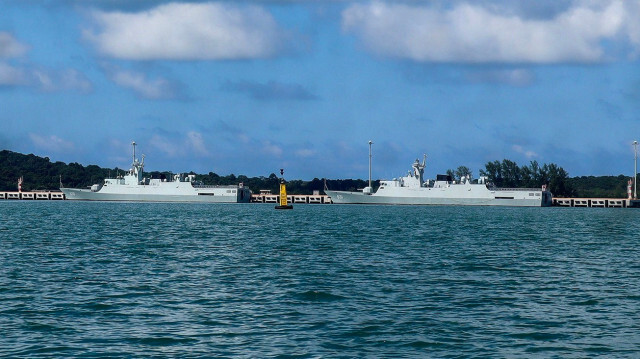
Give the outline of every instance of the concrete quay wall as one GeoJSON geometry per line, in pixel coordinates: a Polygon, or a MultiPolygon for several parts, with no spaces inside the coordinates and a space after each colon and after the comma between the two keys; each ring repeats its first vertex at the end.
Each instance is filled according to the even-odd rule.
{"type": "MultiPolygon", "coordinates": [[[[287,204],[328,204],[332,203],[330,197],[326,195],[287,195],[287,204]]],[[[280,202],[280,195],[274,194],[252,194],[251,201],[253,203],[272,203],[276,204],[280,202]]]]}
{"type": "MultiPolygon", "coordinates": [[[[640,200],[634,200],[615,198],[553,198],[552,202],[552,206],[563,207],[616,208],[640,208],[640,200]]],[[[40,191],[28,192],[8,191],[0,192],[0,200],[66,200],[65,196],[62,192],[56,191],[40,191]]],[[[329,204],[333,203],[329,196],[325,195],[314,194],[312,195],[287,195],[287,204],[329,204]]],[[[278,194],[270,194],[262,193],[251,195],[251,203],[271,203],[275,204],[279,203],[280,197],[278,194]]]]}
{"type": "MultiPolygon", "coordinates": [[[[66,200],[64,193],[55,191],[22,192],[15,191],[7,191],[3,192],[0,192],[0,200],[66,200]]],[[[332,203],[330,197],[323,195],[287,195],[287,202],[291,204],[328,204],[332,203]]],[[[280,196],[271,194],[253,194],[251,200],[252,203],[279,203],[280,196]]]]}
{"type": "Polygon", "coordinates": [[[0,192],[0,200],[65,200],[66,198],[62,192],[54,191],[44,191],[30,192],[6,191],[4,192],[0,192]]]}
{"type": "Polygon", "coordinates": [[[629,208],[640,207],[640,200],[634,200],[615,198],[552,198],[552,206],[565,207],[587,207],[610,208],[629,208]]]}

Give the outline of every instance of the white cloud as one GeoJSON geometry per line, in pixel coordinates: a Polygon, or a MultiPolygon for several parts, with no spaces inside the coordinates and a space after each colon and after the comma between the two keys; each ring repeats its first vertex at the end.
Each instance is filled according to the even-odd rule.
{"type": "Polygon", "coordinates": [[[524,149],[522,146],[518,145],[513,145],[512,148],[515,152],[525,155],[525,156],[527,159],[531,159],[539,156],[538,155],[536,152],[529,150],[524,149]]]}
{"type": "Polygon", "coordinates": [[[46,136],[39,135],[34,133],[29,133],[29,137],[34,145],[39,148],[47,151],[58,152],[66,152],[73,151],[75,147],[73,143],[62,139],[54,135],[46,136]]]}
{"type": "Polygon", "coordinates": [[[41,88],[42,89],[46,91],[51,91],[56,88],[55,87],[52,79],[46,72],[42,71],[34,70],[32,74],[35,81],[41,88]]]}
{"type": "Polygon", "coordinates": [[[23,85],[27,83],[25,72],[21,69],[14,67],[4,63],[0,62],[0,86],[14,86],[23,85]]]}
{"type": "Polygon", "coordinates": [[[315,151],[314,151],[310,149],[300,149],[294,152],[297,157],[308,158],[306,157],[311,157],[315,155],[315,151]]]}
{"type": "Polygon", "coordinates": [[[282,33],[272,16],[261,7],[253,6],[238,7],[224,3],[171,3],[138,13],[111,12],[95,11],[94,15],[99,31],[85,31],[85,36],[95,44],[100,52],[110,57],[135,60],[150,60],[159,59],[182,60],[241,59],[267,57],[275,54],[280,48],[282,40],[282,33]]]}
{"type": "Polygon", "coordinates": [[[483,7],[482,3],[462,2],[450,7],[434,7],[426,5],[410,5],[402,3],[387,3],[377,2],[351,5],[342,14],[343,30],[357,34],[370,50],[381,55],[430,62],[484,63],[489,62],[530,63],[593,62],[606,60],[607,56],[603,42],[626,40],[638,49],[640,45],[640,0],[610,0],[606,1],[576,0],[571,7],[549,19],[532,19],[521,17],[505,11],[499,12],[496,7],[483,7]]]}
{"type": "Polygon", "coordinates": [[[202,157],[209,157],[212,155],[208,150],[203,136],[201,133],[194,131],[190,131],[185,134],[183,133],[169,133],[165,132],[162,134],[154,133],[148,142],[148,146],[172,158],[189,157],[193,157],[194,155],[202,157]]]}
{"type": "Polygon", "coordinates": [[[173,141],[167,137],[156,134],[154,134],[149,141],[149,146],[171,157],[177,157],[185,152],[180,146],[173,141]]]}
{"type": "Polygon", "coordinates": [[[281,147],[272,143],[269,141],[265,141],[263,144],[262,148],[262,152],[268,155],[269,156],[274,156],[278,157],[282,155],[283,151],[281,147]]]}
{"type": "MultiPolygon", "coordinates": [[[[76,70],[72,69],[58,70],[60,69],[49,69],[30,65],[18,67],[12,66],[6,63],[0,62],[0,86],[24,86],[36,88],[48,92],[62,90],[77,90],[83,92],[89,92],[92,88],[91,83],[83,74],[76,70]]],[[[0,32],[0,58],[7,58],[19,57],[26,53],[28,47],[20,43],[10,34],[6,32],[0,32]]]]}
{"type": "Polygon", "coordinates": [[[5,58],[18,57],[22,55],[27,51],[28,47],[22,44],[13,37],[10,33],[6,32],[0,32],[0,58],[5,58]]]}
{"type": "Polygon", "coordinates": [[[490,70],[470,72],[467,76],[468,79],[473,82],[483,82],[507,84],[514,86],[525,86],[529,85],[534,81],[535,77],[532,71],[525,69],[504,69],[502,70],[490,70]]]}
{"type": "Polygon", "coordinates": [[[120,69],[111,69],[109,72],[110,79],[120,86],[131,89],[140,96],[147,99],[167,99],[175,97],[173,87],[168,80],[161,78],[157,78],[152,80],[148,79],[144,74],[120,69]]]}
{"type": "Polygon", "coordinates": [[[640,55],[640,20],[638,19],[640,12],[640,1],[630,1],[625,3],[627,11],[625,15],[626,16],[624,22],[626,26],[628,31],[627,31],[630,41],[634,46],[635,52],[630,56],[636,56],[640,55]]]}
{"type": "Polygon", "coordinates": [[[65,90],[74,90],[82,92],[88,92],[92,90],[92,85],[85,75],[78,71],[73,69],[58,70],[44,69],[30,69],[30,85],[37,87],[41,90],[49,92],[65,90]]]}
{"type": "Polygon", "coordinates": [[[25,86],[35,88],[43,91],[50,92],[64,90],[77,90],[83,92],[89,92],[92,88],[91,82],[81,73],[76,70],[71,69],[61,70],[39,69],[14,67],[4,63],[0,62],[0,86],[25,86]]]}
{"type": "Polygon", "coordinates": [[[242,143],[244,144],[248,144],[251,142],[251,138],[245,133],[239,133],[237,136],[238,140],[242,143]]]}
{"type": "Polygon", "coordinates": [[[88,92],[92,90],[92,86],[91,82],[87,79],[85,75],[76,70],[72,69],[68,69],[58,73],[58,88],[70,90],[78,90],[84,92],[88,92]]]}
{"type": "Polygon", "coordinates": [[[209,156],[209,152],[207,149],[203,139],[202,134],[194,131],[187,132],[187,143],[188,147],[192,149],[196,154],[203,156],[209,156]]]}

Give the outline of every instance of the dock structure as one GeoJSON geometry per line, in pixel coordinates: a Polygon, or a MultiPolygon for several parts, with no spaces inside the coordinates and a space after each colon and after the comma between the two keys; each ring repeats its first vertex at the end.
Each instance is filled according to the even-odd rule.
{"type": "Polygon", "coordinates": [[[552,202],[552,206],[565,207],[588,207],[611,208],[629,208],[637,206],[634,200],[614,198],[553,198],[552,202]]]}
{"type": "MultiPolygon", "coordinates": [[[[333,203],[328,195],[320,195],[319,190],[314,190],[312,195],[287,195],[287,204],[328,204],[333,203]]],[[[260,190],[259,194],[252,194],[251,203],[273,203],[275,204],[280,203],[280,194],[272,194],[270,190],[260,190]]]]}
{"type": "Polygon", "coordinates": [[[9,191],[0,192],[0,200],[65,200],[66,198],[62,192],[52,191],[37,191],[31,192],[9,191]]]}
{"type": "MultiPolygon", "coordinates": [[[[615,198],[552,198],[552,206],[559,207],[586,208],[640,208],[640,200],[615,198]]],[[[65,196],[62,192],[56,191],[36,191],[30,192],[8,191],[0,191],[0,200],[24,200],[28,201],[49,200],[66,200],[65,196]]],[[[333,204],[329,196],[319,194],[319,191],[314,191],[313,195],[287,195],[287,203],[292,204],[333,204]]],[[[275,204],[280,203],[280,196],[277,194],[272,194],[267,190],[263,190],[258,194],[251,194],[251,203],[266,203],[275,204]]]]}
{"type": "MultiPolygon", "coordinates": [[[[313,194],[315,195],[287,195],[287,203],[294,204],[328,204],[332,203],[332,202],[329,196],[325,195],[313,194]]],[[[280,203],[280,196],[275,194],[259,193],[261,194],[252,194],[251,203],[274,203],[272,204],[280,203]]]]}
{"type": "MultiPolygon", "coordinates": [[[[55,191],[38,191],[30,192],[8,191],[2,191],[0,194],[0,200],[66,200],[64,193],[55,191]]],[[[332,203],[330,197],[316,193],[312,195],[287,195],[287,202],[293,204],[328,204],[332,203]]],[[[260,194],[252,194],[251,201],[253,203],[279,203],[280,197],[279,195],[262,191],[260,194]]]]}

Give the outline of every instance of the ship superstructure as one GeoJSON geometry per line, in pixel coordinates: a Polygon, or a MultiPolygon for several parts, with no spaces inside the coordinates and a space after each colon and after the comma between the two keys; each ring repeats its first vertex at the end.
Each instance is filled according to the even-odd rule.
{"type": "Polygon", "coordinates": [[[224,202],[228,203],[249,202],[251,197],[250,189],[241,184],[236,186],[216,186],[204,185],[195,180],[195,175],[175,174],[172,179],[152,179],[143,177],[144,160],[145,155],[140,162],[136,157],[135,151],[136,143],[132,141],[133,151],[133,161],[131,169],[123,176],[118,176],[114,178],[106,178],[102,184],[94,184],[88,189],[60,188],[68,200],[123,201],[164,202],[224,202]]]}
{"type": "Polygon", "coordinates": [[[473,205],[496,206],[552,206],[552,194],[544,187],[536,189],[532,188],[498,188],[487,182],[487,178],[483,177],[475,181],[468,177],[462,177],[458,182],[448,175],[437,175],[434,181],[422,179],[426,165],[426,154],[421,162],[416,159],[407,175],[389,180],[381,180],[379,188],[374,192],[371,186],[365,188],[361,191],[354,192],[325,190],[326,194],[330,197],[333,203],[344,204],[384,204],[407,205],[473,205]]]}

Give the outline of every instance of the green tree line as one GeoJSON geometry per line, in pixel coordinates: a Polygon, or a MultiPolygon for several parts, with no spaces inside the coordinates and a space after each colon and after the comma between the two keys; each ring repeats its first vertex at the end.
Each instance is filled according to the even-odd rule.
{"type": "MultiPolygon", "coordinates": [[[[615,176],[584,176],[571,178],[565,169],[553,163],[540,165],[537,161],[532,161],[527,165],[519,166],[515,161],[505,160],[487,162],[484,169],[479,170],[481,176],[487,177],[488,182],[498,187],[521,188],[539,188],[545,184],[555,197],[590,197],[613,198],[622,198],[626,197],[628,177],[623,175],[615,176]]],[[[463,177],[469,178],[473,173],[467,166],[459,166],[456,170],[449,169],[446,173],[459,181],[463,177]]]]}
{"type": "MultiPolygon", "coordinates": [[[[484,169],[480,169],[480,175],[488,177],[488,181],[499,187],[530,188],[538,188],[546,184],[555,197],[587,197],[620,198],[626,197],[627,177],[623,175],[615,176],[584,176],[571,178],[563,168],[555,164],[547,164],[539,165],[537,161],[531,161],[528,165],[520,166],[514,161],[505,159],[501,161],[486,162],[484,169]]],[[[57,190],[61,182],[65,187],[82,188],[101,182],[106,178],[124,174],[126,170],[116,168],[110,169],[92,165],[85,166],[75,163],[51,162],[49,158],[36,156],[32,154],[26,155],[5,150],[0,152],[0,191],[16,191],[18,178],[24,176],[23,191],[42,190],[57,190]]],[[[196,175],[196,179],[207,185],[234,185],[242,183],[256,193],[263,189],[278,194],[279,186],[279,177],[273,173],[266,176],[250,177],[232,174],[224,176],[211,172],[204,174],[191,173],[196,175]]],[[[330,179],[324,180],[316,178],[310,181],[290,180],[287,184],[287,191],[292,194],[310,194],[316,191],[322,192],[326,185],[333,190],[353,191],[367,187],[367,181],[359,179],[330,179]]],[[[453,178],[472,177],[472,171],[467,167],[461,166],[454,170],[447,171],[453,178]]],[[[172,179],[173,173],[167,171],[145,172],[144,177],[172,179]]],[[[374,188],[379,187],[379,181],[373,181],[374,188]]]]}
{"type": "MultiPolygon", "coordinates": [[[[125,174],[127,170],[117,168],[111,169],[101,168],[95,165],[83,166],[77,163],[51,162],[48,157],[39,157],[32,154],[26,155],[6,150],[2,150],[0,154],[0,191],[17,191],[18,177],[24,177],[24,182],[22,187],[24,191],[45,190],[58,190],[61,182],[64,187],[77,188],[83,188],[102,182],[106,178],[125,174]]],[[[198,174],[189,172],[196,175],[196,179],[206,185],[235,185],[242,183],[256,193],[262,190],[269,190],[273,193],[278,193],[280,181],[276,174],[272,173],[268,176],[250,177],[232,174],[224,176],[211,172],[207,174],[198,174]]],[[[316,190],[321,192],[324,188],[324,181],[315,177],[312,181],[293,180],[288,182],[287,191],[291,194],[310,194],[316,190]]],[[[349,190],[353,191],[367,187],[367,181],[356,179],[345,179],[343,180],[325,180],[328,188],[339,190],[349,190]]],[[[151,178],[164,178],[171,180],[174,173],[166,171],[144,172],[144,177],[151,178]]],[[[377,180],[375,186],[379,185],[377,180]]]]}
{"type": "MultiPolygon", "coordinates": [[[[485,168],[479,171],[480,176],[486,177],[488,182],[496,187],[509,188],[540,188],[545,184],[555,197],[569,197],[578,196],[567,173],[563,168],[555,164],[543,164],[541,167],[537,161],[531,161],[529,165],[518,166],[516,162],[504,158],[501,162],[496,160],[485,164],[485,168]]],[[[464,177],[468,178],[472,176],[472,172],[467,166],[460,166],[455,170],[448,170],[447,174],[458,180],[464,177]]]]}
{"type": "Polygon", "coordinates": [[[521,188],[539,188],[544,185],[557,197],[571,197],[576,196],[576,192],[570,184],[568,172],[561,167],[553,163],[540,166],[537,161],[531,161],[529,165],[518,166],[516,162],[506,159],[501,162],[497,161],[485,163],[485,169],[479,171],[481,176],[486,176],[490,182],[495,184],[498,187],[521,188]]]}

